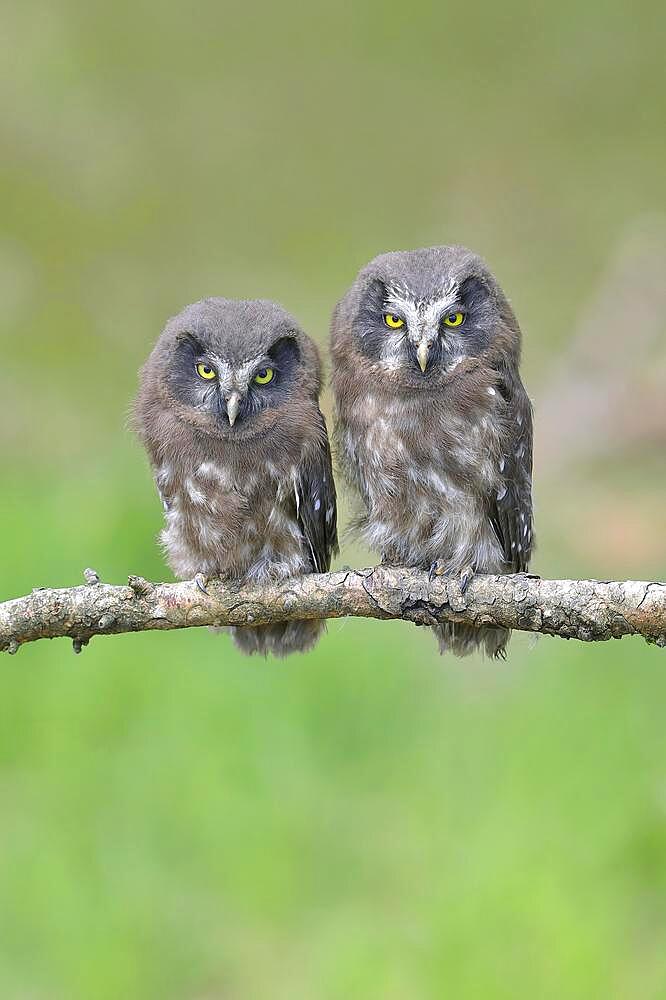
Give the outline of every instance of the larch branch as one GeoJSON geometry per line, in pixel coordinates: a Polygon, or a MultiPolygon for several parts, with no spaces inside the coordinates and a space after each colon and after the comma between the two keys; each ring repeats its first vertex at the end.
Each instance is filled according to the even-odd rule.
{"type": "Polygon", "coordinates": [[[546,580],[530,574],[474,577],[464,595],[457,581],[406,568],[383,566],[299,577],[261,585],[231,585],[212,580],[204,593],[195,582],[153,583],[133,575],[126,586],[102,584],[94,570],[85,571],[86,585],[63,589],[36,589],[29,595],[0,604],[0,650],[14,653],[24,644],[43,638],[70,637],[77,652],[94,636],[153,630],[166,630],[206,626],[253,626],[297,620],[354,617],[404,620],[428,626],[449,621],[475,625],[492,625],[585,641],[600,641],[634,634],[661,647],[666,646],[666,584],[657,582],[573,580],[546,580]]]}

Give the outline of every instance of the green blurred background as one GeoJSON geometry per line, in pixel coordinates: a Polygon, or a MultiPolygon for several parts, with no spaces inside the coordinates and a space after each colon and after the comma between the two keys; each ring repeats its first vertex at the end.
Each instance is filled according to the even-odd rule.
{"type": "MultiPolygon", "coordinates": [[[[116,583],[130,572],[168,579],[155,539],[162,517],[144,457],[126,426],[139,367],[167,317],[205,294],[276,297],[324,344],[331,308],[364,262],[382,250],[462,241],[487,257],[512,299],[525,333],[524,375],[537,411],[536,488],[540,574],[645,579],[666,577],[664,391],[666,360],[664,312],[666,119],[663,3],[371,2],[356,5],[92,3],[5,4],[0,78],[1,134],[0,331],[1,597],[80,582],[88,564],[116,583]]],[[[332,622],[325,640],[309,656],[278,663],[243,659],[224,638],[201,631],[95,639],[78,659],[66,641],[34,644],[0,663],[0,997],[4,1000],[282,998],[666,998],[666,657],[636,640],[590,645],[515,636],[507,664],[438,659],[431,636],[404,623],[332,622]]],[[[366,562],[370,556],[345,544],[340,562],[366,562]]]]}

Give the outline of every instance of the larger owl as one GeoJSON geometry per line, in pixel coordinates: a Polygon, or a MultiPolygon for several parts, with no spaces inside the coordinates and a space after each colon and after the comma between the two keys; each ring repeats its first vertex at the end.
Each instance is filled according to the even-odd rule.
{"type": "MultiPolygon", "coordinates": [[[[517,320],[498,283],[480,256],[460,246],[444,246],[383,254],[365,266],[334,312],[332,323],[333,385],[336,403],[336,437],[342,469],[362,500],[357,524],[366,542],[380,552],[383,562],[420,567],[459,578],[463,590],[474,573],[509,573],[527,570],[532,546],[532,409],[519,375],[521,335],[517,320]]],[[[441,650],[464,656],[479,647],[493,657],[504,655],[510,632],[502,628],[446,624],[436,629],[441,650]]]]}
{"type": "MultiPolygon", "coordinates": [[[[209,298],[190,305],[168,322],[142,371],[135,411],[135,427],[147,450],[164,507],[166,524],[160,538],[173,572],[182,579],[220,577],[225,580],[259,582],[327,570],[336,545],[336,499],[326,425],[317,403],[321,385],[320,364],[316,347],[287,312],[272,302],[209,298]]],[[[280,656],[312,647],[325,625],[317,620],[231,630],[235,642],[245,653],[271,653],[280,656]]]]}

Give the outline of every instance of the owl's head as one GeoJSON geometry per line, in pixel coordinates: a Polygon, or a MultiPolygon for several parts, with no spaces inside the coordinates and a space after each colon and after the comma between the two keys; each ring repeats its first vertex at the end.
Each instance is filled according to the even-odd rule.
{"type": "Polygon", "coordinates": [[[347,297],[340,305],[342,323],[348,326],[357,351],[394,380],[414,388],[426,388],[441,385],[463,361],[506,356],[517,361],[520,348],[520,332],[511,308],[495,279],[482,258],[463,247],[443,246],[410,251],[386,253],[372,260],[361,272],[347,297]]]}
{"type": "Polygon", "coordinates": [[[273,302],[261,300],[233,300],[221,298],[208,298],[188,306],[168,322],[144,368],[144,382],[179,418],[215,435],[232,438],[244,438],[263,431],[291,400],[307,396],[316,399],[320,388],[320,368],[316,347],[286,311],[273,302]]]}

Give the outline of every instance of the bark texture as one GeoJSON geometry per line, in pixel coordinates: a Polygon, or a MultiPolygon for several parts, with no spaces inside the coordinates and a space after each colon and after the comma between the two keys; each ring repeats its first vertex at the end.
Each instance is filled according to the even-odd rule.
{"type": "Polygon", "coordinates": [[[661,647],[666,646],[666,584],[655,582],[606,582],[587,580],[545,580],[529,574],[475,577],[464,596],[457,581],[441,578],[430,580],[428,574],[411,568],[379,567],[305,576],[259,587],[229,586],[211,580],[204,594],[196,582],[154,583],[132,576],[127,587],[102,584],[93,570],[85,570],[86,584],[66,589],[37,589],[32,594],[0,604],[0,651],[15,653],[23,644],[44,638],[70,637],[77,652],[94,636],[149,630],[165,630],[204,626],[259,625],[299,619],[327,619],[347,616],[405,620],[430,626],[449,621],[478,625],[492,625],[586,641],[600,641],[634,634],[661,647]]]}

